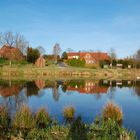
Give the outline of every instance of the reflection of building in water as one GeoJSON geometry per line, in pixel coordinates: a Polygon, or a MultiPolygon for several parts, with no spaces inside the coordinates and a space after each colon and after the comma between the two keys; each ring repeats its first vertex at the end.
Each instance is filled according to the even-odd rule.
{"type": "Polygon", "coordinates": [[[6,86],[1,86],[0,84],[0,95],[4,97],[7,97],[16,95],[17,96],[22,88],[22,86],[18,84],[9,86],[8,85],[6,86]]]}
{"type": "Polygon", "coordinates": [[[8,112],[12,115],[19,107],[27,102],[27,98],[25,94],[26,90],[27,89],[23,86],[24,85],[20,83],[16,84],[12,84],[12,82],[7,83],[6,81],[4,84],[0,85],[0,95],[4,98],[2,98],[3,100],[2,104],[5,105],[8,110],[8,112]]]}
{"type": "Polygon", "coordinates": [[[45,80],[39,80],[39,79],[35,81],[36,86],[40,89],[43,89],[45,86],[45,80]]]}
{"type": "Polygon", "coordinates": [[[107,93],[108,89],[108,87],[100,86],[99,85],[99,84],[94,82],[94,81],[87,80],[86,82],[85,80],[85,85],[81,87],[77,88],[79,87],[77,85],[73,86],[68,85],[68,86],[67,90],[70,91],[78,91],[80,93],[84,93],[89,94],[87,93],[91,94],[93,93],[94,94],[99,93],[97,94],[102,94],[107,93]]]}
{"type": "Polygon", "coordinates": [[[26,83],[27,91],[26,95],[29,96],[38,95],[38,90],[39,90],[35,83],[36,82],[28,82],[26,83]]]}
{"type": "Polygon", "coordinates": [[[100,80],[100,85],[106,86],[110,86],[117,87],[115,86],[122,87],[130,87],[134,86],[133,81],[131,80],[111,80],[113,81],[109,80],[100,80]]]}

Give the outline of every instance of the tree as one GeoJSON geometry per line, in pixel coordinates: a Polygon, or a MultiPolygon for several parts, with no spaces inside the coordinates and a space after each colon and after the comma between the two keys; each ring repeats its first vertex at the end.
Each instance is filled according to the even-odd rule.
{"type": "Polygon", "coordinates": [[[4,33],[0,33],[0,45],[2,46],[6,45],[17,48],[24,54],[28,53],[27,52],[27,48],[29,45],[29,44],[24,37],[24,36],[19,33],[14,34],[11,32],[6,32],[4,33]]]}
{"type": "Polygon", "coordinates": [[[4,33],[0,33],[0,42],[1,46],[6,45],[13,46],[15,42],[15,38],[12,32],[6,32],[4,33]]]}
{"type": "Polygon", "coordinates": [[[135,67],[138,68],[140,68],[140,49],[138,49],[136,53],[133,58],[134,58],[135,63],[134,61],[135,64],[135,67]]]}
{"type": "Polygon", "coordinates": [[[136,53],[136,58],[139,62],[140,60],[140,49],[138,49],[136,53]]]}
{"type": "Polygon", "coordinates": [[[70,48],[67,48],[66,51],[69,52],[74,52],[74,50],[70,48]]]}
{"type": "Polygon", "coordinates": [[[38,46],[37,48],[39,51],[41,56],[45,54],[45,50],[42,46],[38,46]]]}
{"type": "Polygon", "coordinates": [[[38,49],[30,48],[28,46],[27,53],[27,61],[32,63],[36,63],[35,62],[40,55],[40,53],[38,49]]]}
{"type": "Polygon", "coordinates": [[[24,36],[19,34],[18,32],[15,36],[15,45],[13,45],[17,48],[25,55],[27,54],[27,49],[29,45],[29,43],[25,38],[24,36]]]}
{"type": "Polygon", "coordinates": [[[60,45],[57,43],[56,43],[53,48],[53,52],[54,58],[55,63],[57,63],[57,59],[60,54],[61,50],[60,45]]]}
{"type": "Polygon", "coordinates": [[[62,59],[67,59],[68,57],[66,52],[63,52],[62,55],[62,59]]]}
{"type": "Polygon", "coordinates": [[[110,54],[111,64],[111,68],[112,66],[113,60],[115,60],[117,58],[115,49],[111,48],[110,47],[109,56],[110,54]]]}

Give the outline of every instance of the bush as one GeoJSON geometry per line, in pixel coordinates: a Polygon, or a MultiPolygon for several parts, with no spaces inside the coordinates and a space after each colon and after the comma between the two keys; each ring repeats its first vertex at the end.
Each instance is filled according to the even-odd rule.
{"type": "Polygon", "coordinates": [[[121,123],[123,119],[123,113],[119,106],[118,106],[112,102],[111,102],[107,103],[107,104],[104,108],[102,114],[103,119],[106,120],[110,119],[119,122],[117,123],[121,123]]]}
{"type": "Polygon", "coordinates": [[[70,138],[70,140],[88,140],[87,135],[87,128],[85,124],[85,123],[82,122],[82,120],[81,116],[78,116],[73,122],[70,127],[70,132],[69,130],[68,138],[70,138]]]}
{"type": "Polygon", "coordinates": [[[24,129],[29,129],[34,128],[35,124],[34,118],[33,117],[31,111],[27,106],[23,105],[15,115],[13,121],[13,125],[15,128],[24,129]]]}
{"type": "Polygon", "coordinates": [[[9,121],[9,117],[6,109],[4,106],[0,106],[0,128],[8,128],[9,121]]]}
{"type": "Polygon", "coordinates": [[[49,125],[50,121],[51,120],[47,111],[43,108],[41,108],[37,113],[36,111],[35,118],[35,119],[37,127],[41,128],[45,128],[49,125]]]}
{"type": "Polygon", "coordinates": [[[66,120],[72,120],[73,119],[75,114],[75,110],[74,107],[70,106],[66,107],[65,107],[63,111],[63,115],[66,120]]]}
{"type": "Polygon", "coordinates": [[[4,58],[0,58],[0,65],[8,65],[9,63],[9,61],[8,60],[4,58]]]}
{"type": "Polygon", "coordinates": [[[110,119],[105,121],[100,119],[100,123],[92,123],[94,124],[90,125],[89,138],[92,139],[100,139],[111,140],[115,139],[113,140],[119,139],[120,136],[123,132],[123,128],[118,125],[118,123],[110,119]]]}
{"type": "Polygon", "coordinates": [[[79,59],[71,59],[67,61],[67,64],[71,66],[80,67],[84,67],[86,63],[84,59],[83,60],[79,59]]]}
{"type": "Polygon", "coordinates": [[[22,60],[20,61],[12,61],[12,64],[19,65],[25,65],[29,64],[26,60],[22,60]]]}

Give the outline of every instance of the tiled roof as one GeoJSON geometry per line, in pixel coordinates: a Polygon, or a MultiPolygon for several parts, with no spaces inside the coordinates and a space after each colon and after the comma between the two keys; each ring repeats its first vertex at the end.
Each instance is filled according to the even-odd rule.
{"type": "Polygon", "coordinates": [[[70,52],[66,54],[69,56],[79,56],[79,53],[77,52],[70,52]]]}
{"type": "Polygon", "coordinates": [[[89,54],[92,58],[92,59],[99,60],[109,60],[110,58],[108,54],[103,52],[78,52],[80,53],[76,52],[71,52],[66,54],[69,56],[78,56],[82,59],[86,59],[85,56],[89,54]]]}

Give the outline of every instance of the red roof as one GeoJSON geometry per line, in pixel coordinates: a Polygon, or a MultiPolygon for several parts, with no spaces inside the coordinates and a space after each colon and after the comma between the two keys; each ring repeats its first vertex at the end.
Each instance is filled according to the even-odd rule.
{"type": "Polygon", "coordinates": [[[94,87],[90,88],[88,89],[90,90],[86,90],[86,87],[81,88],[77,88],[68,86],[67,90],[70,91],[76,91],[82,94],[106,94],[108,90],[108,87],[92,86],[94,87]]]}
{"type": "Polygon", "coordinates": [[[69,56],[79,56],[79,53],[77,52],[70,52],[66,54],[69,56]]]}
{"type": "Polygon", "coordinates": [[[109,60],[110,58],[108,54],[103,52],[71,52],[66,54],[69,56],[67,57],[72,56],[78,56],[82,59],[86,59],[86,55],[90,55],[92,57],[90,58],[98,61],[99,60],[109,60]]]}

